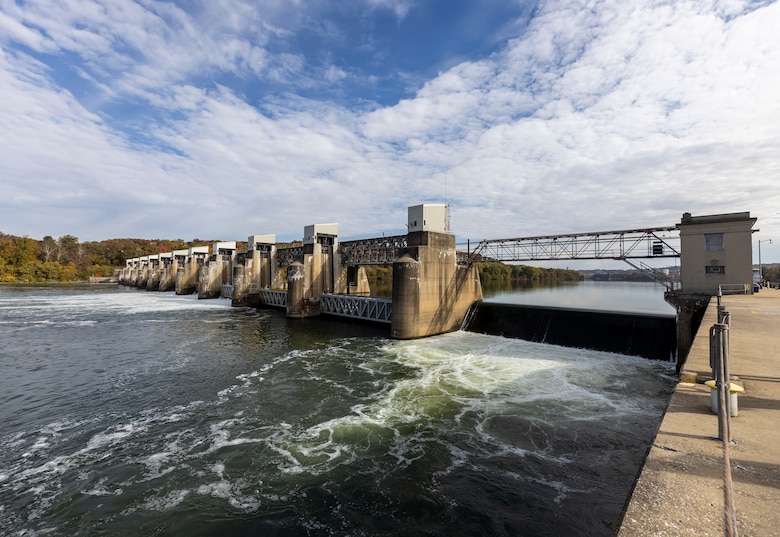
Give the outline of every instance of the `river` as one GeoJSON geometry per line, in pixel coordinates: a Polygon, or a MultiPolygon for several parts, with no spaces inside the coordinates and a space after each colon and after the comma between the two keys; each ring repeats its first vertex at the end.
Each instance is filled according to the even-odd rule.
{"type": "MultiPolygon", "coordinates": [[[[279,311],[231,308],[227,300],[206,300],[111,286],[0,286],[0,535],[210,536],[215,535],[612,535],[673,387],[673,364],[634,357],[512,340],[462,331],[414,341],[387,340],[386,329],[327,320],[287,320],[279,311]]],[[[487,297],[499,301],[504,290],[487,297]]]]}

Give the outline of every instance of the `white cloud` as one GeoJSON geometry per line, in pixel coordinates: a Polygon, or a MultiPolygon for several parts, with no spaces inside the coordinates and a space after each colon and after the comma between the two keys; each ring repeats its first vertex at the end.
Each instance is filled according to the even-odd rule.
{"type": "Polygon", "coordinates": [[[36,51],[43,51],[45,48],[45,40],[39,31],[29,28],[14,18],[0,11],[0,39],[7,41],[16,41],[36,51]]]}
{"type": "MultiPolygon", "coordinates": [[[[674,224],[686,210],[696,214],[751,210],[765,235],[780,238],[780,193],[775,184],[780,172],[780,102],[775,95],[780,84],[780,4],[760,5],[736,2],[597,2],[585,10],[580,2],[543,2],[536,17],[500,51],[474,62],[463,62],[426,82],[418,92],[393,106],[350,109],[320,100],[278,93],[250,102],[241,90],[201,81],[215,71],[280,80],[297,79],[299,86],[315,87],[306,66],[311,59],[291,52],[269,52],[266,43],[295,28],[280,25],[278,16],[262,16],[247,3],[222,3],[198,13],[187,13],[170,3],[30,2],[22,12],[15,2],[0,0],[0,23],[4,36],[0,80],[2,129],[0,159],[4,195],[0,230],[36,236],[70,233],[94,239],[126,235],[239,239],[251,233],[299,233],[305,224],[337,220],[346,236],[403,227],[406,206],[449,198],[453,205],[452,226],[461,237],[490,238],[674,224]],[[8,48],[11,41],[39,52],[70,51],[86,58],[85,71],[110,104],[138,97],[152,105],[125,135],[110,114],[101,115],[57,85],[50,69],[38,59],[8,48]],[[232,15],[220,21],[210,9],[232,15]],[[26,219],[34,206],[43,216],[26,219]]],[[[332,83],[350,83],[350,69],[323,64],[321,76],[332,83]]],[[[404,2],[368,2],[374,9],[391,9],[402,20],[414,6],[404,2]]]]}

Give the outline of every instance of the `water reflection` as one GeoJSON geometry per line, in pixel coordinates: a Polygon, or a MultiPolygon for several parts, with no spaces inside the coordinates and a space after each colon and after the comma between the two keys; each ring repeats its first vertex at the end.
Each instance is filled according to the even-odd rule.
{"type": "Polygon", "coordinates": [[[675,314],[674,308],[664,301],[664,288],[652,282],[606,282],[588,281],[548,285],[530,285],[519,282],[505,281],[497,282],[483,282],[484,302],[572,308],[579,309],[654,314],[667,314],[671,316],[675,314]]]}

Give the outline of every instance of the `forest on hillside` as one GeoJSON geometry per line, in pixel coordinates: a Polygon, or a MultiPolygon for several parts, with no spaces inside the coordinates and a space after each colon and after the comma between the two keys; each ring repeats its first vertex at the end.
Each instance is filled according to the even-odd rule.
{"type": "Polygon", "coordinates": [[[77,236],[65,235],[55,239],[48,235],[41,240],[10,235],[0,232],[0,283],[37,283],[86,281],[93,277],[111,277],[115,269],[124,265],[127,258],[149,255],[208,244],[213,241],[197,239],[188,242],[180,239],[174,240],[125,238],[86,242],[80,242],[77,236]]]}

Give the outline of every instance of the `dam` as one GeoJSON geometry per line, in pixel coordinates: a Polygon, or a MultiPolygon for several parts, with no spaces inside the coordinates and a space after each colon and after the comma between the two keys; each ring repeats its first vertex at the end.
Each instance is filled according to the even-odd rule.
{"type": "Polygon", "coordinates": [[[283,308],[287,317],[301,319],[323,315],[387,325],[392,339],[414,339],[459,330],[471,309],[482,300],[482,289],[475,263],[610,259],[623,261],[665,287],[665,298],[677,311],[674,339],[668,336],[668,326],[661,320],[584,315],[564,311],[504,312],[502,323],[524,324],[525,329],[499,327],[498,316],[486,322],[487,310],[483,308],[478,320],[479,330],[516,335],[534,341],[550,340],[528,326],[545,318],[543,333],[562,344],[674,359],[681,369],[710,299],[720,289],[749,294],[753,292],[751,231],[756,221],[748,212],[698,216],[685,213],[678,224],[647,228],[485,240],[458,246],[449,228],[449,207],[445,204],[423,204],[407,208],[407,234],[340,242],[338,223],[305,225],[302,242],[278,245],[274,234],[248,236],[248,251],[238,252],[235,240],[127,260],[119,283],[151,290],[175,290],[177,294],[197,293],[199,298],[229,298],[234,306],[283,308]],[[369,265],[392,265],[392,298],[372,297],[365,269],[369,265]],[[680,259],[680,280],[673,279],[648,263],[668,259],[680,259]]]}

